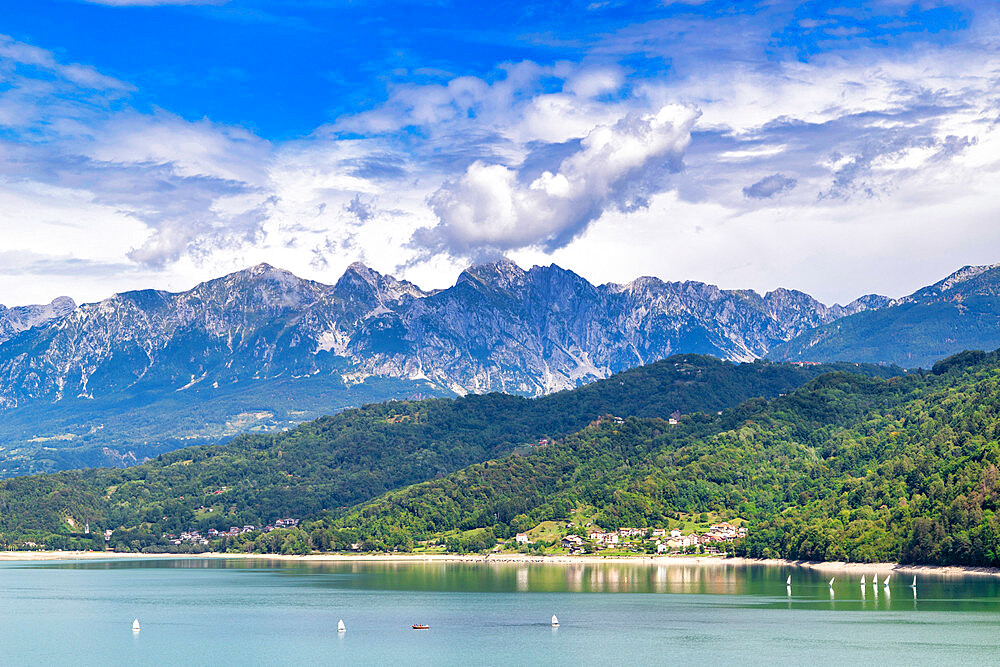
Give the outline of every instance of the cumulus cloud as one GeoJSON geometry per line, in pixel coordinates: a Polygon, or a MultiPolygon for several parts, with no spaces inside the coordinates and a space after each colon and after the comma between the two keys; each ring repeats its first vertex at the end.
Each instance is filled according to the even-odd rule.
{"type": "Polygon", "coordinates": [[[580,141],[579,149],[564,159],[555,171],[545,171],[529,183],[521,183],[516,169],[499,164],[473,163],[460,178],[447,182],[429,198],[429,204],[441,222],[433,229],[420,231],[414,238],[418,245],[468,256],[475,256],[531,246],[552,250],[566,245],[608,209],[631,211],[648,205],[649,197],[668,188],[667,176],[680,168],[683,151],[690,141],[691,130],[699,114],[688,107],[665,106],[653,114],[625,116],[613,125],[598,126],[580,141]]]}
{"type": "Polygon", "coordinates": [[[756,199],[767,199],[773,197],[778,194],[792,190],[796,186],[797,180],[779,173],[776,173],[763,178],[749,186],[743,188],[743,193],[745,197],[756,199]]]}
{"type": "MultiPolygon", "coordinates": [[[[268,143],[247,129],[133,108],[130,85],[31,45],[0,36],[0,229],[8,252],[30,252],[45,238],[47,257],[73,256],[97,266],[132,266],[134,276],[181,276],[182,286],[242,265],[268,260],[321,280],[333,279],[350,261],[364,257],[382,270],[405,268],[411,278],[437,288],[451,279],[458,264],[506,251],[522,262],[558,262],[583,270],[590,280],[629,280],[639,273],[770,289],[778,283],[807,289],[821,262],[809,254],[844,238],[843,226],[873,236],[846,249],[834,268],[842,271],[854,252],[856,284],[817,278],[812,287],[842,290],[847,301],[862,278],[865,252],[881,260],[895,251],[898,237],[932,238],[933,221],[911,234],[908,221],[952,218],[952,202],[967,196],[968,243],[957,239],[948,263],[978,262],[973,253],[1000,253],[1000,236],[989,245],[998,172],[996,29],[981,23],[976,43],[929,44],[907,51],[896,47],[800,57],[786,38],[774,39],[787,21],[816,21],[760,5],[707,19],[676,2],[671,20],[632,22],[621,30],[593,32],[576,41],[572,55],[580,61],[502,63],[475,76],[455,76],[410,66],[391,78],[384,102],[344,116],[299,139],[268,143]],[[791,254],[802,264],[779,274],[791,254]],[[671,246],[670,263],[664,264],[662,246],[671,246]]],[[[105,4],[169,4],[152,0],[96,0],[105,4]]],[[[0,273],[0,291],[23,286],[0,273]]],[[[899,293],[889,285],[869,284],[857,289],[899,293]]]]}

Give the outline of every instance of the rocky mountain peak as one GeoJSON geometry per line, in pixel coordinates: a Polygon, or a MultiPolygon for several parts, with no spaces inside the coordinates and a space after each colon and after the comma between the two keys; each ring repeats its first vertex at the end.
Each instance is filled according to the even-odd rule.
{"type": "Polygon", "coordinates": [[[263,307],[269,309],[299,309],[315,301],[328,288],[321,284],[301,278],[284,269],[278,268],[266,263],[262,263],[198,285],[189,291],[175,295],[182,300],[193,298],[203,302],[216,304],[220,307],[239,307],[246,308],[263,307]]]}
{"type": "Polygon", "coordinates": [[[359,261],[348,266],[344,273],[334,286],[335,293],[342,296],[360,296],[358,291],[362,291],[374,298],[380,303],[385,303],[397,301],[405,296],[420,298],[426,295],[424,291],[407,281],[397,279],[393,276],[382,274],[359,261]]]}
{"type": "Polygon", "coordinates": [[[496,261],[470,266],[461,273],[456,283],[469,282],[474,284],[490,286],[501,289],[510,289],[522,287],[527,277],[528,273],[513,261],[504,257],[496,261]]]}
{"type": "Polygon", "coordinates": [[[876,294],[867,294],[856,299],[843,308],[847,315],[866,311],[879,309],[889,305],[891,299],[885,296],[876,294]]]}
{"type": "Polygon", "coordinates": [[[67,296],[61,296],[54,299],[49,304],[42,304],[11,307],[10,309],[0,304],[0,343],[23,331],[42,325],[61,318],[72,312],[76,307],[75,301],[67,296]]]}
{"type": "Polygon", "coordinates": [[[897,305],[922,301],[932,301],[943,298],[952,300],[974,295],[1000,295],[1000,264],[992,265],[966,266],[954,272],[938,282],[917,291],[910,295],[894,301],[892,305],[897,305]]]}

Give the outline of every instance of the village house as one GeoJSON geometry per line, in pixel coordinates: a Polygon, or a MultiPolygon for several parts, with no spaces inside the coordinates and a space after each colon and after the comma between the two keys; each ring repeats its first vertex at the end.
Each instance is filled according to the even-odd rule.
{"type": "Polygon", "coordinates": [[[515,537],[515,542],[518,544],[529,544],[530,542],[526,533],[517,533],[515,537]]]}
{"type": "Polygon", "coordinates": [[[599,531],[589,533],[589,539],[599,544],[612,545],[619,543],[619,536],[617,532],[609,532],[607,533],[599,531]]]}
{"type": "Polygon", "coordinates": [[[662,528],[655,528],[657,529],[653,529],[652,534],[653,537],[660,537],[665,536],[666,530],[662,528]]]}
{"type": "Polygon", "coordinates": [[[571,548],[581,547],[584,542],[582,538],[576,535],[569,535],[562,538],[561,545],[566,548],[571,548]]]}

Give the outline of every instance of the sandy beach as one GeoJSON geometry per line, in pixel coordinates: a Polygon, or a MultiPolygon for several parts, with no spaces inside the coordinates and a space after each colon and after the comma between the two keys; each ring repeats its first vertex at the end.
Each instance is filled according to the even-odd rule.
{"type": "Polygon", "coordinates": [[[0,561],[59,561],[125,559],[233,559],[311,562],[431,563],[461,563],[486,565],[529,564],[562,566],[577,564],[615,564],[669,566],[729,567],[760,566],[811,569],[821,571],[866,574],[874,572],[881,574],[930,574],[952,576],[1000,576],[1000,568],[963,566],[907,565],[895,563],[861,563],[798,561],[779,559],[749,559],[737,557],[699,556],[605,556],[593,555],[571,556],[567,555],[545,556],[522,554],[490,554],[487,559],[480,555],[441,554],[345,554],[331,553],[304,555],[210,553],[194,554],[154,554],[78,551],[49,551],[13,552],[0,552],[0,561]]]}

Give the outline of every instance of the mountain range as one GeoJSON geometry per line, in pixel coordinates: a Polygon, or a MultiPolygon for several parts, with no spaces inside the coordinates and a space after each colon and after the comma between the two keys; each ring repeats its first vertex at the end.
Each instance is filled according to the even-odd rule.
{"type": "Polygon", "coordinates": [[[92,465],[127,465],[180,446],[221,441],[245,430],[280,430],[309,419],[372,401],[498,391],[534,397],[577,386],[678,353],[691,352],[744,362],[765,356],[800,361],[844,360],[921,366],[952,352],[998,339],[997,267],[966,267],[943,281],[900,300],[870,294],[844,306],[827,306],[801,291],[778,289],[762,295],[750,290],[725,290],[701,282],[668,282],[645,276],[626,284],[596,284],[555,265],[524,270],[508,259],[466,268],[451,288],[430,291],[354,263],[334,285],[315,283],[264,263],[196,286],[187,292],[133,291],[73,308],[72,300],[61,298],[48,305],[3,310],[2,324],[9,338],[0,343],[0,476],[92,465]],[[957,333],[924,343],[918,334],[935,326],[943,312],[957,333]],[[973,303],[977,326],[963,329],[973,303]]]}
{"type": "Polygon", "coordinates": [[[816,361],[849,360],[857,362],[891,363],[910,368],[929,368],[938,360],[962,350],[992,350],[1000,347],[1000,265],[986,266],[967,266],[938,282],[899,299],[889,301],[877,309],[854,313],[806,332],[773,348],[768,355],[770,359],[789,361],[816,361]]]}
{"type": "Polygon", "coordinates": [[[5,341],[24,331],[47,323],[67,315],[75,309],[76,303],[69,297],[62,296],[55,299],[48,304],[20,306],[9,308],[0,303],[0,343],[5,341]]]}

